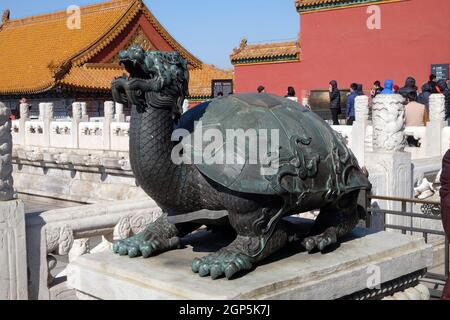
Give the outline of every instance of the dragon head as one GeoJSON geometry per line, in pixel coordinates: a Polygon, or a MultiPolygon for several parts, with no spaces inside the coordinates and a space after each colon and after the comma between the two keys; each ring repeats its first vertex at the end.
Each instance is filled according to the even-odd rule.
{"type": "Polygon", "coordinates": [[[129,74],[129,77],[121,77],[114,80],[112,84],[113,97],[116,102],[123,103],[128,103],[128,101],[139,106],[161,108],[171,108],[175,114],[181,113],[183,100],[188,94],[188,88],[189,74],[187,61],[177,52],[146,51],[140,46],[134,45],[127,50],[120,52],[119,56],[120,62],[125,68],[129,74]]]}

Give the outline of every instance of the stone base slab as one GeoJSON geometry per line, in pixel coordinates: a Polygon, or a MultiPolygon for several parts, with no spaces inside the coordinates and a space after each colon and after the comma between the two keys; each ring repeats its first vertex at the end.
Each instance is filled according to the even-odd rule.
{"type": "Polygon", "coordinates": [[[432,265],[432,247],[425,244],[423,239],[392,233],[384,232],[371,234],[366,230],[358,229],[335,250],[326,254],[319,253],[311,254],[286,249],[259,266],[253,271],[242,277],[230,281],[223,279],[214,281],[209,278],[201,278],[190,270],[193,258],[203,256],[218,249],[209,245],[217,242],[214,235],[203,233],[192,236],[185,249],[169,252],[150,259],[121,257],[110,252],[82,256],[68,266],[68,286],[75,289],[83,295],[109,300],[176,300],[180,299],[195,300],[270,299],[307,300],[326,300],[342,298],[366,289],[375,271],[379,274],[382,284],[422,270],[432,265]]]}

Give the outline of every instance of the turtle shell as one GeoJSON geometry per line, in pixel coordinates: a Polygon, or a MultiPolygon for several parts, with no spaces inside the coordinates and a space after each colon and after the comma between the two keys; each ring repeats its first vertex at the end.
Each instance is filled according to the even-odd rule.
{"type": "Polygon", "coordinates": [[[237,94],[225,98],[212,100],[203,116],[195,127],[190,139],[184,144],[189,147],[189,153],[199,171],[208,178],[223,186],[236,192],[253,194],[272,195],[294,194],[301,195],[321,193],[331,198],[356,189],[371,188],[368,180],[362,173],[353,154],[347,147],[342,137],[317,115],[301,105],[291,100],[268,94],[237,94]]]}

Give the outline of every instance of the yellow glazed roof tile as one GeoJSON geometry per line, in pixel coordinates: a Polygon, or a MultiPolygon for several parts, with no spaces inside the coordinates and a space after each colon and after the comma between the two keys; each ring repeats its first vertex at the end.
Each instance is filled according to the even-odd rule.
{"type": "Polygon", "coordinates": [[[237,63],[245,61],[246,62],[250,62],[258,60],[270,59],[274,60],[279,59],[299,59],[300,55],[300,47],[298,42],[294,41],[273,43],[261,44],[256,44],[248,45],[246,39],[242,39],[241,43],[239,48],[234,49],[233,53],[230,56],[232,62],[236,64],[237,63]]]}
{"type": "Polygon", "coordinates": [[[96,5],[81,8],[81,29],[68,29],[67,24],[67,12],[62,12],[16,20],[7,21],[0,29],[0,41],[1,45],[0,56],[0,93],[11,93],[16,92],[20,93],[33,92],[47,89],[55,83],[55,77],[62,65],[77,53],[87,49],[112,28],[130,8],[130,1],[114,1],[96,5]]]}
{"type": "Polygon", "coordinates": [[[65,11],[13,20],[8,19],[9,14],[5,12],[0,30],[0,94],[16,94],[37,93],[49,90],[58,84],[76,87],[104,90],[110,88],[111,81],[114,77],[123,73],[122,69],[102,66],[87,67],[83,65],[118,37],[136,16],[140,12],[147,18],[155,29],[167,42],[170,46],[188,60],[192,68],[201,68],[203,63],[181,46],[164,28],[140,0],[114,0],[103,3],[82,7],[81,12],[80,29],[70,29],[67,25],[69,14],[65,11]]]}
{"type": "MultiPolygon", "coordinates": [[[[112,79],[126,74],[126,71],[121,67],[117,65],[95,64],[90,64],[79,67],[73,67],[70,71],[60,82],[62,84],[81,89],[110,90],[112,79]]],[[[222,70],[208,64],[204,64],[199,68],[191,69],[190,74],[189,89],[191,98],[205,98],[211,96],[212,82],[214,80],[233,80],[233,72],[230,70],[222,70]]]]}

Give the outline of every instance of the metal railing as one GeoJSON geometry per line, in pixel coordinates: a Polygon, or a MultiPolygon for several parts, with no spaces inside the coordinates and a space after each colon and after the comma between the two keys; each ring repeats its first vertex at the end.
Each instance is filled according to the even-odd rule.
{"type": "Polygon", "coordinates": [[[399,230],[404,234],[409,234],[421,233],[428,244],[430,235],[445,236],[445,274],[428,273],[427,277],[438,280],[446,281],[450,274],[450,260],[449,241],[444,231],[422,228],[418,228],[414,226],[415,219],[436,220],[442,221],[441,212],[441,203],[436,201],[431,201],[381,196],[377,196],[368,194],[366,199],[367,207],[366,227],[373,230],[374,224],[374,220],[373,219],[375,215],[380,215],[382,220],[382,228],[385,232],[388,229],[395,230],[399,230]],[[401,211],[389,210],[371,207],[372,200],[385,201],[401,204],[401,211]],[[409,217],[410,221],[409,225],[403,225],[387,224],[386,215],[388,215],[403,217],[409,217]],[[422,213],[412,212],[408,212],[408,205],[415,205],[421,205],[421,209],[422,213]]]}

